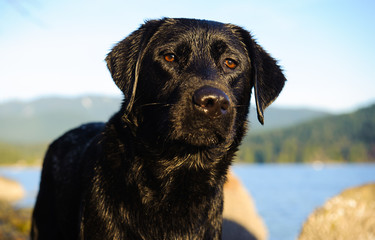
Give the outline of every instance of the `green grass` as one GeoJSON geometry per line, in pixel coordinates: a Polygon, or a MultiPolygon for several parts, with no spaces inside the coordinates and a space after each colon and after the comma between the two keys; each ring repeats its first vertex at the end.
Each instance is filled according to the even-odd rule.
{"type": "Polygon", "coordinates": [[[49,144],[12,144],[0,142],[0,165],[13,165],[17,164],[24,165],[40,165],[44,156],[46,150],[49,144]]]}

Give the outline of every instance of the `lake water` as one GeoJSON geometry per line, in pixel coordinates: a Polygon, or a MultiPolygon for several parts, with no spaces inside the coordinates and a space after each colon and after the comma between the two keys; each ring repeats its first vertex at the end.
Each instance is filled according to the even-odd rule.
{"type": "MultiPolygon", "coordinates": [[[[304,165],[300,164],[280,165],[267,164],[263,165],[235,165],[233,169],[235,173],[242,181],[253,197],[257,206],[258,212],[263,218],[267,226],[269,233],[269,240],[291,240],[296,239],[304,221],[313,210],[323,204],[327,200],[347,188],[357,186],[366,183],[375,182],[375,164],[357,164],[327,165],[304,165]]],[[[17,180],[23,185],[27,192],[27,197],[18,203],[19,206],[33,206],[38,188],[40,173],[40,168],[0,167],[0,175],[8,177],[17,180]]]]}

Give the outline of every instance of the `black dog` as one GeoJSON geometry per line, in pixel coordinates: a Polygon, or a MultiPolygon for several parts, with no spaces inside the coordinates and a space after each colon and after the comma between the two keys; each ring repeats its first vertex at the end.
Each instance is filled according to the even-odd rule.
{"type": "Polygon", "coordinates": [[[248,32],[237,26],[210,21],[189,19],[166,19],[149,21],[115,46],[106,59],[108,67],[117,86],[123,91],[125,97],[121,110],[106,123],[95,123],[84,125],[67,133],[52,143],[45,157],[39,193],[33,215],[32,239],[157,239],[221,239],[223,198],[223,186],[228,168],[245,132],[251,91],[254,87],[259,121],[263,122],[263,110],[277,97],[284,85],[285,79],[275,60],[268,55],[252,38],[248,32]]]}

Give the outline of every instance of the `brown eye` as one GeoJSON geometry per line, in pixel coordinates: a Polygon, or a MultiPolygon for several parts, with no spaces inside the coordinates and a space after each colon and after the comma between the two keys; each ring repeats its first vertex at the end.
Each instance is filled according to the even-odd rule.
{"type": "Polygon", "coordinates": [[[235,69],[237,66],[237,64],[234,60],[230,59],[225,59],[224,63],[227,67],[231,69],[235,69]]]}
{"type": "Polygon", "coordinates": [[[175,60],[175,55],[173,54],[166,54],[165,56],[164,54],[164,59],[168,62],[174,62],[175,60]]]}

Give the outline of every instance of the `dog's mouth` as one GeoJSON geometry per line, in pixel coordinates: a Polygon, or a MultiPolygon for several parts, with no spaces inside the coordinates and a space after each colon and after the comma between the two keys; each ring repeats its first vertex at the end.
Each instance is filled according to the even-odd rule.
{"type": "Polygon", "coordinates": [[[171,109],[172,115],[174,115],[172,123],[172,130],[170,138],[186,144],[201,147],[208,147],[217,145],[228,142],[232,139],[233,126],[235,116],[235,112],[230,99],[225,92],[217,88],[210,86],[203,86],[192,93],[190,100],[185,101],[187,102],[181,106],[177,106],[171,109]]]}

